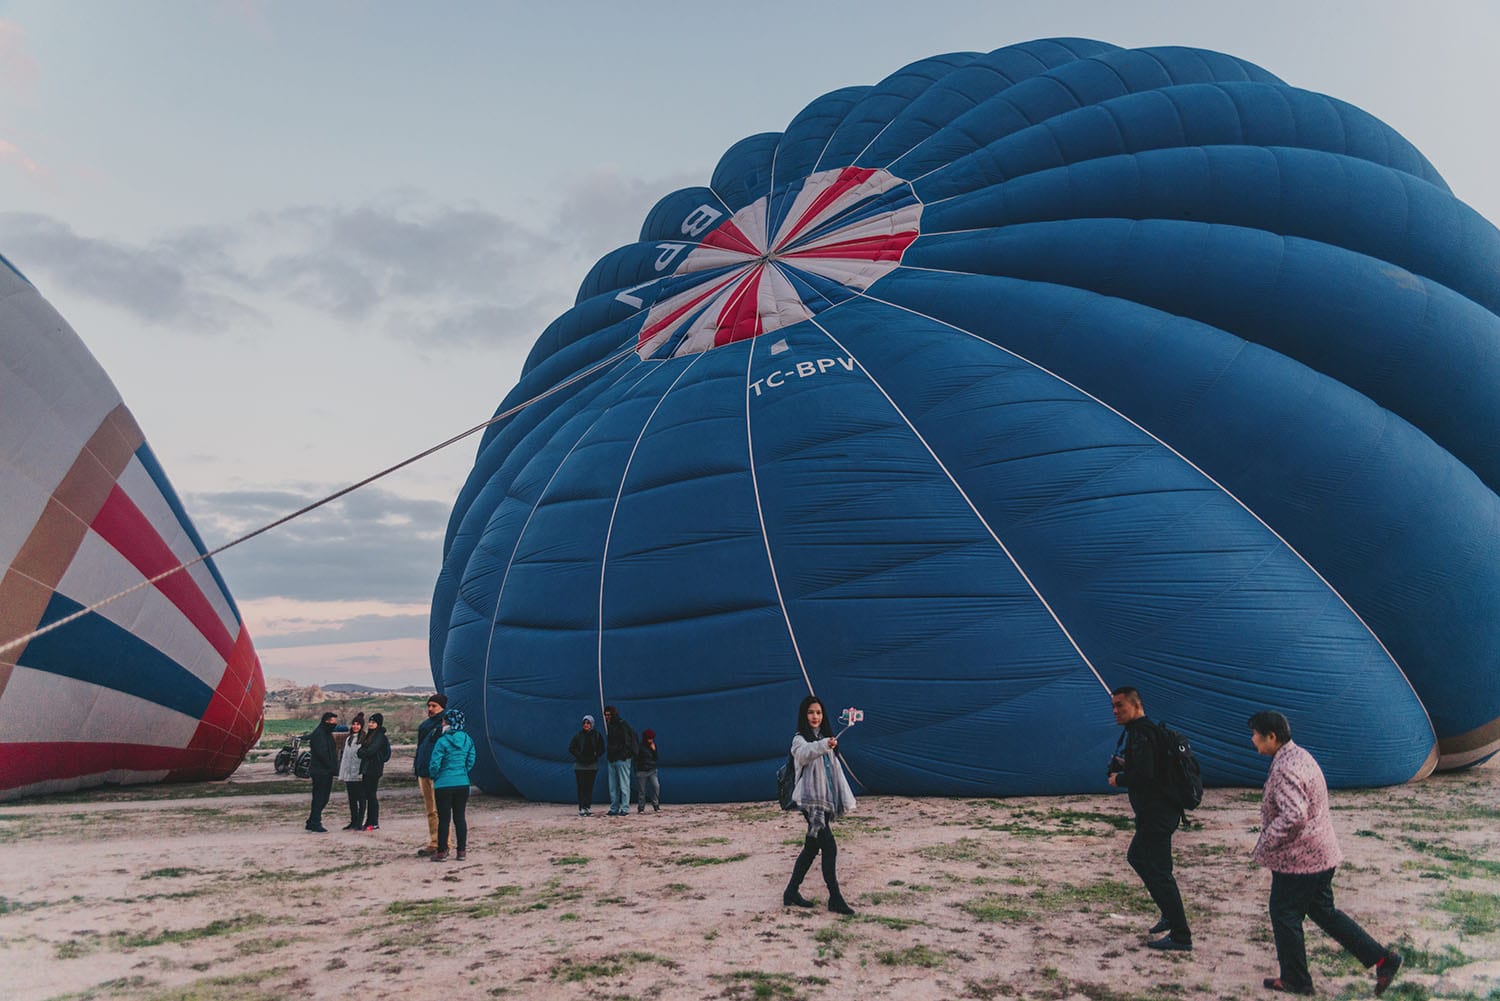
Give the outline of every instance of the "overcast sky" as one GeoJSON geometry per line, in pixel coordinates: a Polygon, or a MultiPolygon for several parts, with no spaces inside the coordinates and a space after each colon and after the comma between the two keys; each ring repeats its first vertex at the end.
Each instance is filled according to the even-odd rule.
{"type": "MultiPolygon", "coordinates": [[[[1254,61],[1292,84],[1351,101],[1399,129],[1431,159],[1461,199],[1500,221],[1498,4],[1381,2],[883,2],[813,5],[797,2],[404,3],[105,0],[0,0],[0,249],[71,323],[115,381],[210,545],[216,545],[487,419],[513,384],[535,335],[571,303],[579,281],[598,256],[633,239],[648,208],[671,189],[705,183],[721,152],[744,135],[781,129],[813,97],[841,86],[874,83],[906,63],[943,51],[991,49],[1041,36],[1088,36],[1126,46],[1181,44],[1217,49],[1254,61]]],[[[427,615],[447,514],[474,456],[468,441],[219,558],[249,625],[268,677],[428,685],[427,615]]]]}

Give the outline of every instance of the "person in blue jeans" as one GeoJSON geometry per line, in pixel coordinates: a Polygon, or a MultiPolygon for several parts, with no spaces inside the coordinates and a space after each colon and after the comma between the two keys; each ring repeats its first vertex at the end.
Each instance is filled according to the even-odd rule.
{"type": "Polygon", "coordinates": [[[631,790],[631,774],[632,762],[638,750],[638,743],[634,731],[619,715],[615,705],[607,705],[604,710],[608,767],[608,778],[611,801],[610,816],[627,816],[631,790]]]}
{"type": "Polygon", "coordinates": [[[456,837],[456,860],[465,861],[467,842],[466,806],[470,791],[470,772],[476,760],[476,749],[471,737],[465,732],[466,716],[460,708],[448,708],[444,714],[443,731],[433,745],[429,765],[433,780],[438,817],[438,849],[429,857],[432,862],[442,862],[448,858],[450,820],[456,837]]]}

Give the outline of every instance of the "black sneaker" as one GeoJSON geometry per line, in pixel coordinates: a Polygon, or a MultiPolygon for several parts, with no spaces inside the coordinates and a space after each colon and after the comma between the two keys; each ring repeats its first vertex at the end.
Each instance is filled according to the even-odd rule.
{"type": "Polygon", "coordinates": [[[1154,949],[1168,951],[1182,951],[1189,952],[1193,950],[1192,940],[1180,941],[1169,935],[1159,939],[1148,941],[1147,946],[1154,949]]]}
{"type": "Polygon", "coordinates": [[[1163,918],[1149,929],[1148,934],[1157,935],[1170,931],[1171,926],[1169,920],[1163,918]]]}
{"type": "Polygon", "coordinates": [[[1374,994],[1378,997],[1384,993],[1396,976],[1403,963],[1403,957],[1398,953],[1392,950],[1388,950],[1386,955],[1376,964],[1375,971],[1376,977],[1375,981],[1374,994]]]}

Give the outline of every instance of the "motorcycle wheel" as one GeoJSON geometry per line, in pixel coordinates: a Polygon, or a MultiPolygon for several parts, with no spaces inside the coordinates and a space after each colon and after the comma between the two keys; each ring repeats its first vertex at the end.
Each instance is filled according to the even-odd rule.
{"type": "Polygon", "coordinates": [[[311,763],[311,753],[305,750],[298,758],[295,765],[295,775],[299,778],[308,778],[310,775],[311,763]]]}
{"type": "Polygon", "coordinates": [[[282,748],[277,754],[274,760],[274,771],[278,774],[287,774],[292,768],[292,752],[287,748],[282,748]]]}

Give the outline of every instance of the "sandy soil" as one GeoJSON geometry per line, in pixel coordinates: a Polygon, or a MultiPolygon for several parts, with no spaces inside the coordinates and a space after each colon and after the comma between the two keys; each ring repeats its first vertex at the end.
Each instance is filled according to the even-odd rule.
{"type": "MultiPolygon", "coordinates": [[[[227,783],[99,793],[0,806],[0,997],[11,998],[338,998],[353,992],[376,998],[1094,998],[1268,998],[1259,981],[1276,970],[1264,907],[1270,876],[1248,860],[1258,816],[1258,791],[1210,790],[1193,830],[1177,835],[1178,874],[1195,928],[1196,953],[1164,955],[1142,947],[1156,915],[1124,860],[1129,812],[1122,795],[996,800],[923,800],[869,796],[838,830],[841,879],[857,917],[781,908],[779,898],[801,835],[801,818],[766,805],[664,806],[659,814],[581,819],[568,807],[478,796],[471,802],[469,859],[436,864],[415,857],[426,831],[414,785],[388,790],[380,832],[305,834],[306,794],[252,763],[227,783]]],[[[1335,821],[1348,859],[1335,882],[1339,903],[1381,939],[1403,942],[1409,963],[1386,998],[1500,998],[1500,767],[1494,765],[1398,789],[1335,793],[1335,821]]],[[[1369,997],[1371,977],[1310,927],[1314,971],[1324,996],[1369,997]]],[[[825,896],[816,869],[803,889],[821,903],[825,896]]],[[[340,790],[328,815],[343,821],[340,790]]]]}

